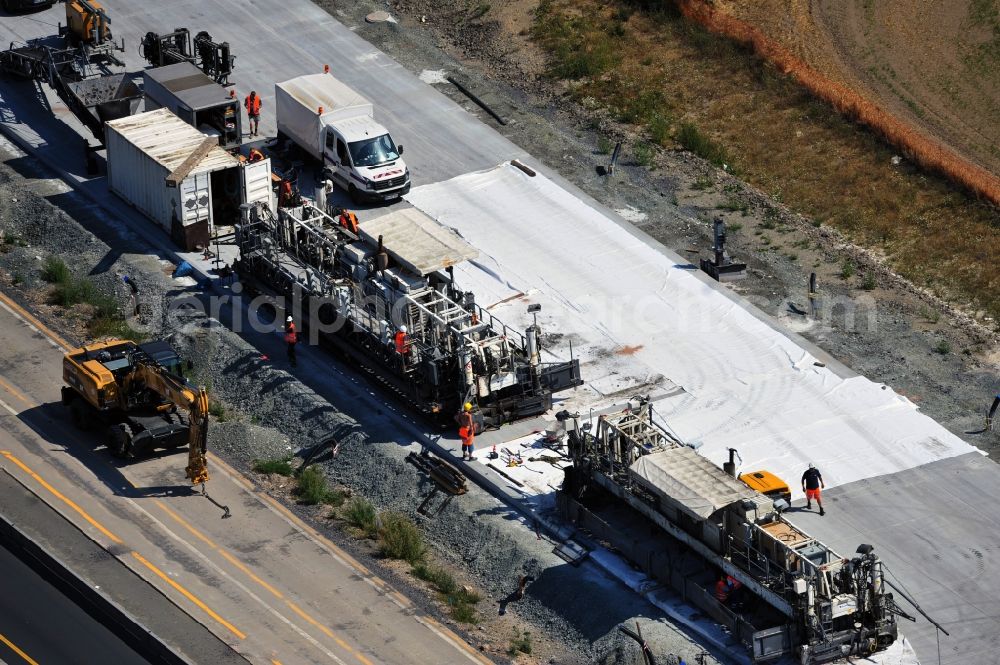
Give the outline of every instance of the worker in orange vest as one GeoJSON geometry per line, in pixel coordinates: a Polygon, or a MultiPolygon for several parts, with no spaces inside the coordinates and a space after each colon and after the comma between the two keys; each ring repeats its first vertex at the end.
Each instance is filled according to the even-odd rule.
{"type": "Polygon", "coordinates": [[[408,356],[410,352],[410,342],[407,333],[407,327],[403,324],[395,334],[394,339],[395,349],[400,358],[401,365],[405,368],[408,356]]]}
{"type": "Polygon", "coordinates": [[[286,320],[284,339],[286,345],[287,355],[289,362],[292,367],[296,367],[297,363],[295,347],[298,342],[298,336],[292,316],[288,316],[286,320]]]}
{"type": "Polygon", "coordinates": [[[294,195],[291,181],[286,179],[281,181],[279,188],[279,207],[290,207],[293,205],[294,195]]]}
{"type": "Polygon", "coordinates": [[[339,216],[339,221],[341,226],[356,235],[359,233],[358,220],[355,213],[346,209],[342,209],[339,216]]]}
{"type": "Polygon", "coordinates": [[[258,135],[260,112],[262,103],[260,98],[255,91],[251,91],[244,101],[244,105],[248,115],[251,133],[249,134],[253,137],[258,135]]]}
{"type": "Polygon", "coordinates": [[[716,600],[723,604],[727,604],[732,587],[729,581],[731,578],[726,575],[721,575],[715,585],[715,589],[714,593],[716,600]]]}
{"type": "Polygon", "coordinates": [[[253,163],[257,162],[262,161],[266,158],[262,151],[255,147],[252,147],[249,152],[248,161],[249,163],[253,163]]]}
{"type": "Polygon", "coordinates": [[[459,426],[458,432],[462,442],[463,461],[472,461],[473,455],[475,432],[475,425],[472,411],[474,406],[469,402],[466,402],[463,407],[463,411],[456,416],[459,426]]]}

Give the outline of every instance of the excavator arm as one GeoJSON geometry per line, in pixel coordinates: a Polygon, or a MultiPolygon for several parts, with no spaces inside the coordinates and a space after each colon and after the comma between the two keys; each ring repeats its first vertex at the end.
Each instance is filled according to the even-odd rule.
{"type": "Polygon", "coordinates": [[[140,359],[135,363],[135,368],[129,377],[129,383],[138,384],[160,396],[161,399],[188,413],[189,427],[189,457],[185,475],[194,484],[204,484],[209,478],[206,459],[209,415],[209,402],[206,390],[202,387],[194,387],[180,378],[173,375],[154,362],[140,359]]]}

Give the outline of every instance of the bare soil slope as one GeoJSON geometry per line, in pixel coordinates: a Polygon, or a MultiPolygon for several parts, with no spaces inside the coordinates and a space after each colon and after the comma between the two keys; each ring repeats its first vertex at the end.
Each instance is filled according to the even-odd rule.
{"type": "Polygon", "coordinates": [[[952,0],[948,2],[927,2],[923,0],[760,0],[750,3],[733,0],[724,0],[718,4],[729,13],[760,28],[827,77],[864,92],[883,108],[944,142],[971,161],[995,173],[1000,172],[1000,3],[995,0],[952,0]]]}

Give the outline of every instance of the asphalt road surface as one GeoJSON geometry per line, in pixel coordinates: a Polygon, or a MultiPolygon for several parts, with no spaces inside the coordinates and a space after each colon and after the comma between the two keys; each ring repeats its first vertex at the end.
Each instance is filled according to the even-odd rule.
{"type": "Polygon", "coordinates": [[[0,660],[12,665],[37,663],[45,665],[70,665],[92,663],[97,660],[118,665],[143,664],[147,661],[121,641],[114,633],[94,619],[29,566],[4,547],[0,547],[0,648],[0,660]]]}
{"type": "MultiPolygon", "coordinates": [[[[331,663],[353,665],[429,663],[448,665],[488,662],[461,638],[415,609],[410,601],[217,460],[213,460],[212,503],[186,485],[183,472],[186,456],[167,454],[116,468],[95,436],[71,429],[59,400],[63,342],[0,293],[0,347],[5,349],[0,366],[0,467],[163,594],[237,652],[254,663],[331,663]],[[232,517],[223,520],[219,504],[233,506],[232,517]]],[[[200,662],[188,644],[170,644],[200,662]]]]}

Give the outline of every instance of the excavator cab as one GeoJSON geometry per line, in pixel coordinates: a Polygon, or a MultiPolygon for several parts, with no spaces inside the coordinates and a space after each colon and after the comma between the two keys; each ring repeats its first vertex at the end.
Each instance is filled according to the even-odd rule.
{"type": "Polygon", "coordinates": [[[206,458],[208,417],[208,398],[205,389],[190,384],[183,375],[184,364],[175,350],[165,340],[138,345],[128,340],[114,340],[91,345],[71,351],[64,356],[62,400],[69,409],[73,422],[82,429],[88,429],[99,423],[106,428],[108,449],[117,457],[133,458],[156,448],[175,448],[187,444],[190,452],[186,475],[195,484],[204,483],[208,478],[206,458]]]}

